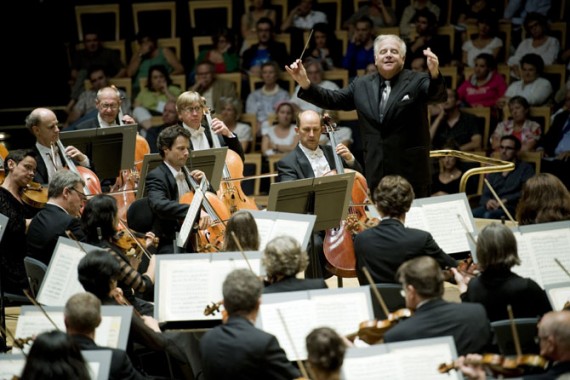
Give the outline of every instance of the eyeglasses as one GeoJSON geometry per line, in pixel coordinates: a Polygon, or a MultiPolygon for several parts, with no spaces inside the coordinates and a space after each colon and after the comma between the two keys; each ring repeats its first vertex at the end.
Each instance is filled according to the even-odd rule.
{"type": "Polygon", "coordinates": [[[78,190],[74,188],[68,188],[71,190],[75,191],[80,197],[82,201],[87,201],[87,196],[82,192],[81,192],[78,190]]]}
{"type": "Polygon", "coordinates": [[[515,148],[514,147],[502,146],[502,144],[499,148],[502,150],[515,150],[515,148]]]}
{"type": "Polygon", "coordinates": [[[119,107],[119,105],[115,104],[111,104],[103,103],[105,104],[100,104],[101,108],[106,109],[117,110],[119,107]]]}
{"type": "Polygon", "coordinates": [[[184,109],[185,112],[187,112],[191,113],[196,112],[198,113],[202,111],[202,107],[201,106],[197,106],[195,107],[189,107],[184,109]]]}

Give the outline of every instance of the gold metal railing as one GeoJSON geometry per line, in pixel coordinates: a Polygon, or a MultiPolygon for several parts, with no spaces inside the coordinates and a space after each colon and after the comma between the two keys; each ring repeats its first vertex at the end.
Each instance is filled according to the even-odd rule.
{"type": "Polygon", "coordinates": [[[469,177],[479,174],[485,174],[497,172],[512,171],[515,167],[514,163],[480,155],[454,150],[434,150],[430,152],[430,157],[434,158],[450,156],[465,160],[476,162],[488,165],[470,169],[463,173],[460,181],[459,192],[465,192],[467,181],[469,177]]]}

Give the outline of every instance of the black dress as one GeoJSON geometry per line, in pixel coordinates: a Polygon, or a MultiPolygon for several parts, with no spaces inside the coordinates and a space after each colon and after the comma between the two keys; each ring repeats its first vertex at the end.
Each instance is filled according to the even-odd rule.
{"type": "Polygon", "coordinates": [[[459,188],[461,176],[457,178],[446,184],[442,183],[439,176],[437,172],[433,177],[431,193],[434,194],[440,191],[444,192],[448,194],[455,194],[459,192],[459,188]]]}

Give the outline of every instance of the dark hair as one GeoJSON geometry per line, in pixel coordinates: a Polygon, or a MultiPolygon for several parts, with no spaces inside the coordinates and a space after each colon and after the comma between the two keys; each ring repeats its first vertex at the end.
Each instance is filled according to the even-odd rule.
{"type": "Polygon", "coordinates": [[[528,101],[525,97],[518,95],[510,98],[508,102],[509,105],[516,104],[518,104],[522,106],[525,110],[529,110],[530,106],[530,105],[528,101]]]}
{"type": "Polygon", "coordinates": [[[308,355],[308,360],[312,367],[314,367],[319,370],[329,373],[339,370],[343,363],[346,350],[346,345],[340,336],[332,329],[328,327],[320,327],[312,330],[306,337],[306,347],[308,355]]]}
{"type": "Polygon", "coordinates": [[[227,223],[224,235],[224,251],[238,251],[240,250],[230,233],[234,232],[243,250],[247,251],[251,250],[255,251],[259,250],[260,240],[259,234],[256,222],[252,214],[246,210],[241,210],[234,213],[230,218],[227,223]]]}
{"type": "Polygon", "coordinates": [[[532,21],[536,21],[543,29],[545,34],[547,34],[548,30],[548,21],[547,17],[539,13],[535,12],[531,12],[526,15],[524,22],[524,27],[527,34],[530,34],[530,30],[528,26],[532,21]]]}
{"type": "Polygon", "coordinates": [[[85,205],[81,217],[82,228],[89,242],[97,242],[100,240],[107,240],[113,236],[116,232],[115,220],[116,220],[118,211],[116,201],[112,196],[104,194],[99,194],[91,198],[85,205]]]}
{"type": "Polygon", "coordinates": [[[274,31],[275,26],[272,20],[268,17],[262,17],[256,22],[256,26],[258,26],[261,24],[269,24],[271,29],[272,34],[274,31]]]}
{"type": "Polygon", "coordinates": [[[427,8],[425,8],[417,10],[412,20],[412,22],[416,22],[418,21],[420,17],[426,18],[428,25],[428,26],[427,30],[431,33],[433,34],[437,28],[437,16],[427,8]]]}
{"type": "Polygon", "coordinates": [[[96,249],[88,252],[79,262],[78,267],[78,280],[86,291],[92,293],[101,300],[106,300],[109,296],[111,282],[119,277],[120,265],[118,261],[108,252],[102,249],[96,249]]]}
{"type": "Polygon", "coordinates": [[[236,44],[235,35],[234,37],[233,31],[225,27],[220,27],[212,36],[212,40],[215,48],[219,41],[220,37],[225,37],[227,41],[231,44],[230,48],[228,50],[229,53],[234,52],[236,44]]]}
{"type": "Polygon", "coordinates": [[[412,186],[405,178],[397,175],[389,175],[384,177],[383,177],[375,190],[374,197],[377,207],[385,216],[396,217],[400,217],[408,212],[415,196],[412,186]]]}
{"type": "Polygon", "coordinates": [[[89,380],[90,376],[87,364],[81,353],[80,349],[69,335],[61,331],[52,331],[39,334],[34,341],[26,360],[26,363],[20,378],[22,380],[34,380],[38,379],[47,380],[89,380]]]}
{"type": "Polygon", "coordinates": [[[523,63],[524,64],[528,64],[534,66],[537,72],[538,76],[542,75],[544,71],[544,65],[545,67],[544,61],[540,55],[533,53],[529,53],[524,55],[521,59],[519,63],[522,68],[523,63]]]}
{"type": "Polygon", "coordinates": [[[179,125],[173,125],[162,130],[158,136],[157,141],[157,146],[159,150],[160,155],[164,158],[164,150],[171,149],[177,137],[182,136],[190,140],[191,134],[185,128],[179,125]]]}
{"type": "Polygon", "coordinates": [[[172,85],[172,79],[167,69],[164,65],[160,64],[159,64],[151,66],[148,70],[146,87],[150,90],[152,86],[151,81],[152,75],[154,71],[159,71],[165,78],[168,87],[172,85]]]}
{"type": "Polygon", "coordinates": [[[487,24],[490,28],[490,32],[489,30],[491,36],[496,36],[498,32],[499,26],[499,20],[495,12],[494,12],[490,10],[485,10],[477,14],[477,23],[487,24]]]}
{"type": "Polygon", "coordinates": [[[107,68],[103,65],[97,64],[93,64],[89,66],[87,73],[87,79],[90,79],[91,74],[98,71],[102,71],[106,77],[108,77],[107,68]]]}
{"type": "Polygon", "coordinates": [[[31,157],[35,160],[37,161],[37,157],[36,153],[32,150],[24,149],[19,149],[17,150],[11,150],[6,157],[4,161],[4,169],[7,176],[10,172],[10,170],[7,164],[10,160],[16,163],[16,165],[18,164],[27,157],[31,157]]]}
{"type": "Polygon", "coordinates": [[[483,59],[485,61],[486,65],[490,71],[498,69],[497,68],[497,62],[495,58],[492,54],[486,53],[480,53],[480,54],[476,56],[475,60],[479,59],[483,59]]]}
{"type": "Polygon", "coordinates": [[[522,144],[521,146],[521,142],[516,136],[510,135],[506,135],[501,137],[500,141],[507,140],[513,141],[515,145],[515,151],[520,151],[522,144]]]}
{"type": "Polygon", "coordinates": [[[438,263],[436,260],[429,256],[421,256],[404,262],[399,268],[396,274],[398,281],[402,284],[404,288],[408,285],[412,285],[417,293],[424,298],[429,298],[442,297],[444,289],[443,282],[444,278],[438,263]]]}
{"type": "Polygon", "coordinates": [[[229,273],[224,281],[222,289],[224,303],[224,307],[230,316],[235,315],[245,315],[255,310],[258,305],[263,289],[263,283],[250,269],[236,269],[229,273]]]}
{"type": "Polygon", "coordinates": [[[478,235],[476,247],[476,252],[479,268],[483,271],[490,268],[510,268],[515,265],[519,265],[520,261],[517,250],[517,243],[513,233],[508,227],[498,223],[491,223],[484,228],[478,235]]]}
{"type": "Polygon", "coordinates": [[[530,178],[523,184],[521,197],[517,205],[516,216],[519,225],[526,225],[566,220],[570,220],[570,193],[566,187],[557,176],[547,173],[539,173],[530,178]]]}

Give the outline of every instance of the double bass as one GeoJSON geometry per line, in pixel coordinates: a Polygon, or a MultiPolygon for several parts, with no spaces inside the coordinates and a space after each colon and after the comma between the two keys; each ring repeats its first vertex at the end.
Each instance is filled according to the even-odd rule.
{"type": "Polygon", "coordinates": [[[72,159],[65,153],[65,148],[59,138],[56,142],[56,144],[62,157],[67,169],[81,176],[81,177],[85,183],[84,189],[84,193],[86,196],[90,196],[103,193],[102,192],[100,181],[96,174],[88,168],[81,166],[76,166],[72,159]]]}

